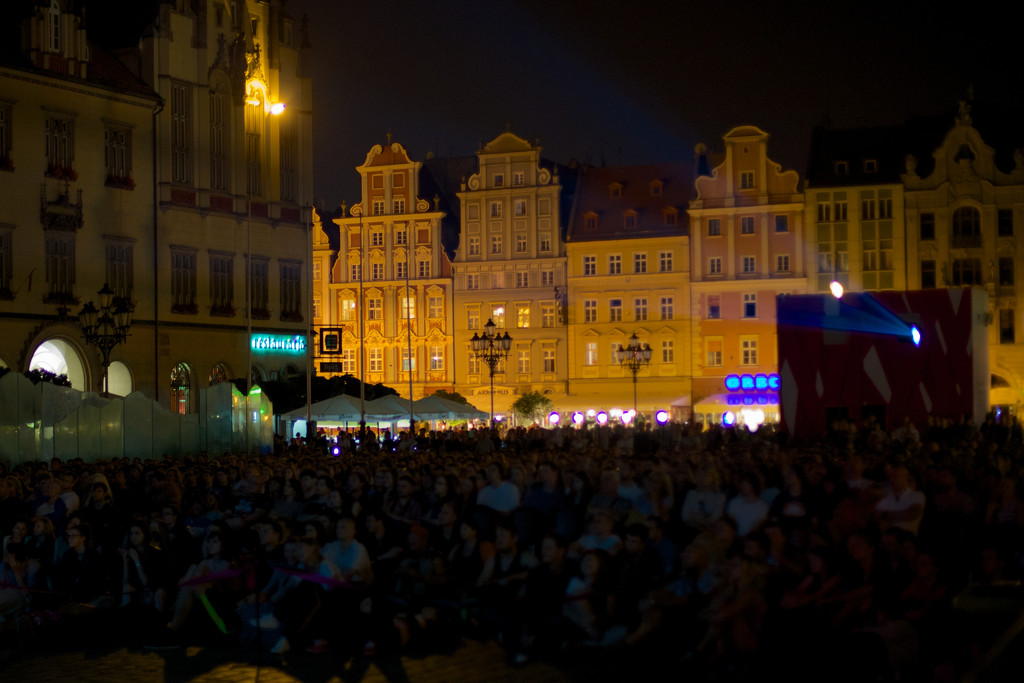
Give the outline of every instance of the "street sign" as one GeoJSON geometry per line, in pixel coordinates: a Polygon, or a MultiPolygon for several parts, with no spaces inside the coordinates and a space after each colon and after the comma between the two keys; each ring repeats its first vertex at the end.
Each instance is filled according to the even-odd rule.
{"type": "Polygon", "coordinates": [[[323,373],[339,373],[344,372],[342,368],[343,364],[342,362],[320,362],[320,371],[323,373]]]}

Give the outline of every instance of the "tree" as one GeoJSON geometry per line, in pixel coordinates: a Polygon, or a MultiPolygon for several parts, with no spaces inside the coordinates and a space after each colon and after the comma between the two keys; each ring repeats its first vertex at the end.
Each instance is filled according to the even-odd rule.
{"type": "Polygon", "coordinates": [[[553,407],[551,400],[538,392],[532,391],[521,394],[512,405],[511,409],[523,422],[528,422],[539,418],[543,418],[553,407]]]}
{"type": "Polygon", "coordinates": [[[469,401],[467,399],[457,392],[450,392],[443,390],[438,390],[434,392],[433,396],[465,405],[469,405],[469,401]]]}

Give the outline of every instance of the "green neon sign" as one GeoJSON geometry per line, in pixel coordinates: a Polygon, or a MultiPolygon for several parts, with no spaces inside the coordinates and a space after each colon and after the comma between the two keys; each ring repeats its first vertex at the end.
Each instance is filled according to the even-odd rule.
{"type": "Polygon", "coordinates": [[[307,347],[305,337],[297,335],[293,336],[285,335],[253,334],[251,337],[251,348],[253,352],[264,353],[282,353],[297,354],[304,353],[307,347]]]}

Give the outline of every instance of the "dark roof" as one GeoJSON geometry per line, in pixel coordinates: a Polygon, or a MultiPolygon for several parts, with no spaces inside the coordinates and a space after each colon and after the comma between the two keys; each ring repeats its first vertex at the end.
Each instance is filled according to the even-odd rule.
{"type": "Polygon", "coordinates": [[[691,164],[668,163],[664,164],[611,167],[584,167],[579,172],[576,202],[570,225],[568,240],[577,241],[620,239],[626,236],[649,237],[688,234],[687,207],[694,194],[694,172],[691,164]],[[636,212],[636,223],[627,236],[624,227],[624,215],[631,211],[636,212]],[[676,209],[676,225],[665,223],[665,209],[676,209]],[[652,191],[652,181],[661,181],[661,193],[654,195],[652,191]],[[585,229],[587,216],[595,216],[596,222],[590,230],[585,229]],[[612,196],[611,187],[616,184],[621,186],[621,196],[612,196]]]}

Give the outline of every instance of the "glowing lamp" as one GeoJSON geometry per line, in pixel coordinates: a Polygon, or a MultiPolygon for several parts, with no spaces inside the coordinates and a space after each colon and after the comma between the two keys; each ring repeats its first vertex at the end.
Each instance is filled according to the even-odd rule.
{"type": "Polygon", "coordinates": [[[724,426],[730,427],[735,424],[736,418],[735,413],[731,411],[727,411],[723,416],[722,421],[724,426]]]}
{"type": "Polygon", "coordinates": [[[915,347],[919,347],[921,340],[921,332],[917,326],[912,326],[910,331],[911,337],[912,342],[914,343],[915,347]]]}
{"type": "Polygon", "coordinates": [[[285,110],[286,106],[284,103],[278,102],[270,105],[269,112],[273,115],[280,115],[285,110]]]}
{"type": "Polygon", "coordinates": [[[596,418],[597,422],[601,425],[607,424],[608,418],[608,414],[603,411],[597,413],[596,418]]]}
{"type": "Polygon", "coordinates": [[[632,411],[626,411],[621,414],[620,418],[623,424],[627,426],[629,425],[633,418],[632,411]]]}
{"type": "Polygon", "coordinates": [[[840,282],[836,281],[831,281],[829,288],[832,294],[835,298],[839,299],[843,296],[844,292],[843,286],[840,282]]]}
{"type": "Polygon", "coordinates": [[[583,423],[585,419],[584,413],[577,411],[572,414],[572,420],[574,424],[579,425],[583,423]]]}
{"type": "Polygon", "coordinates": [[[658,410],[655,416],[656,421],[660,424],[665,424],[669,419],[669,413],[664,410],[658,410]]]}
{"type": "Polygon", "coordinates": [[[560,416],[557,412],[553,412],[548,415],[548,421],[551,425],[555,425],[559,424],[560,420],[560,416]]]}

